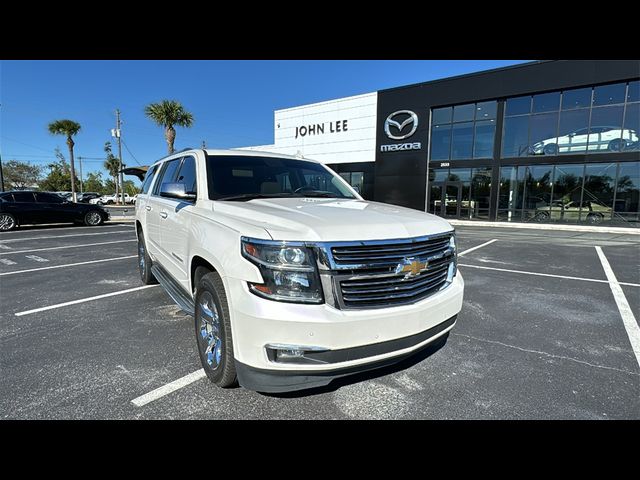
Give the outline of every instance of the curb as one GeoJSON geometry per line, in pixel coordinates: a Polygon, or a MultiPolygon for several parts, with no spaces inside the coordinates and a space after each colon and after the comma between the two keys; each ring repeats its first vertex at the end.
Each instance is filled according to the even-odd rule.
{"type": "Polygon", "coordinates": [[[601,233],[610,233],[634,235],[640,235],[640,229],[631,227],[595,227],[579,225],[567,225],[539,224],[504,222],[470,221],[449,219],[446,220],[452,225],[465,226],[471,226],[499,228],[512,228],[538,230],[563,231],[601,233]]]}

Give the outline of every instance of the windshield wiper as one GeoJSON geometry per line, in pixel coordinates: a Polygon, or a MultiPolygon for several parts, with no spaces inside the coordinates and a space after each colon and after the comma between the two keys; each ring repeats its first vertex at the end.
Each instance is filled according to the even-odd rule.
{"type": "Polygon", "coordinates": [[[269,198],[288,197],[293,194],[287,193],[276,193],[272,194],[252,193],[244,194],[226,196],[215,199],[218,201],[246,201],[254,199],[269,198]]]}

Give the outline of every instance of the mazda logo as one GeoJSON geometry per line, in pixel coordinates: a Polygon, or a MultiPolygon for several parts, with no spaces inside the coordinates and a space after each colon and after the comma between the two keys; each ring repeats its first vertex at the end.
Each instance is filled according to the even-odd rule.
{"type": "Polygon", "coordinates": [[[385,134],[391,139],[396,140],[401,140],[410,137],[416,132],[418,125],[418,117],[415,112],[408,110],[401,110],[390,114],[386,119],[384,125],[385,134]],[[408,115],[408,117],[401,122],[393,120],[393,118],[400,115],[408,115]],[[411,123],[413,128],[406,134],[402,135],[402,130],[411,123]],[[393,125],[397,130],[397,135],[391,134],[391,128],[393,125]]]}

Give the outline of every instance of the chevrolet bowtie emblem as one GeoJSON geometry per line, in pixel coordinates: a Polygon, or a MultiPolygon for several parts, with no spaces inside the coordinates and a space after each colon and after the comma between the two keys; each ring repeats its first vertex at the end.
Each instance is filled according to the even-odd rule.
{"type": "Polygon", "coordinates": [[[420,261],[419,259],[411,258],[405,258],[402,263],[398,264],[395,270],[395,274],[405,273],[404,279],[411,278],[417,276],[424,270],[428,267],[428,261],[420,261]]]}

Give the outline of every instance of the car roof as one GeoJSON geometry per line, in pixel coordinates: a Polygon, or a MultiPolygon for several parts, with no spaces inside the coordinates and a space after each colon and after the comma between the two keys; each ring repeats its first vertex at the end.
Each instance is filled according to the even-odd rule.
{"type": "MultiPolygon", "coordinates": [[[[321,164],[316,160],[292,155],[276,153],[272,152],[255,150],[216,149],[204,149],[205,153],[210,156],[235,156],[258,157],[263,157],[278,158],[305,161],[310,163],[321,164]]],[[[203,151],[203,149],[186,149],[162,158],[153,163],[152,165],[160,163],[164,161],[182,157],[187,154],[199,151],[203,151]]]]}

